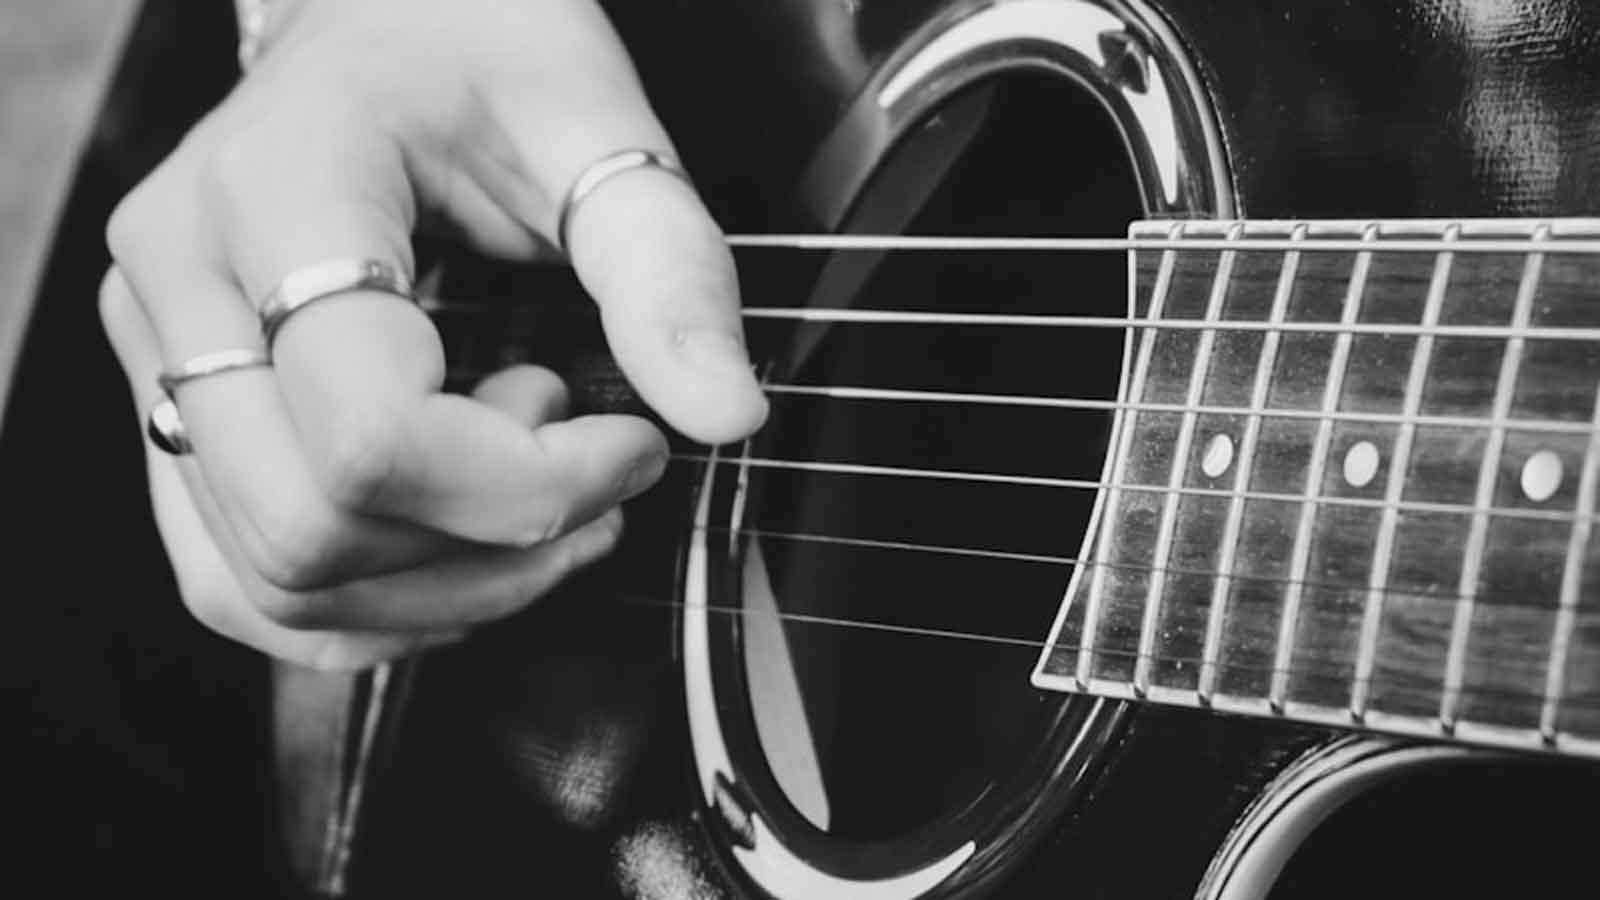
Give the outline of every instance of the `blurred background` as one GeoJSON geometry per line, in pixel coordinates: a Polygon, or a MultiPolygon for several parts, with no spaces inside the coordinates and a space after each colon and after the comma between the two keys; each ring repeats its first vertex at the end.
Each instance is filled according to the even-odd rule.
{"type": "Polygon", "coordinates": [[[101,232],[112,205],[234,80],[232,7],[222,0],[0,0],[0,399],[0,507],[5,510],[0,580],[0,799],[10,826],[0,848],[0,895],[78,897],[137,891],[166,896],[288,896],[272,816],[266,713],[266,674],[260,660],[206,632],[189,619],[176,599],[145,503],[139,429],[96,315],[96,289],[108,263],[101,232]],[[160,107],[128,102],[132,83],[151,89],[160,107]]]}

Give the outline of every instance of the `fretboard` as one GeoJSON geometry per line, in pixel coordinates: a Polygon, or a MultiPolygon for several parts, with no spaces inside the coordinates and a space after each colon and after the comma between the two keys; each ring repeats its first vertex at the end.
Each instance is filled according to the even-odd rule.
{"type": "Polygon", "coordinates": [[[1600,427],[1600,221],[1139,223],[1130,235],[1152,246],[1131,255],[1130,355],[1096,522],[1034,679],[1042,687],[1585,755],[1600,755],[1600,531],[1594,527],[1600,427]]]}

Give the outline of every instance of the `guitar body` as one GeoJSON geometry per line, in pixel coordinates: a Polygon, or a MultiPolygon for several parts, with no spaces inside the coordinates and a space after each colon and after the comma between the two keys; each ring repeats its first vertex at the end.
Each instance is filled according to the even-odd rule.
{"type": "MultiPolygon", "coordinates": [[[[1547,855],[1570,843],[1556,828],[1532,843],[1495,822],[1560,819],[1510,799],[1558,782],[1592,798],[1596,779],[1579,766],[1346,734],[1331,730],[1032,693],[1023,682],[1037,647],[926,648],[949,638],[792,623],[776,638],[762,617],[773,612],[1035,638],[1059,601],[1065,574],[1018,574],[1027,562],[928,574],[935,561],[864,561],[847,551],[788,557],[770,541],[725,550],[741,505],[783,504],[750,528],[979,546],[1076,551],[1071,518],[1016,500],[752,474],[687,463],[631,511],[629,537],[614,562],[526,616],[418,664],[354,842],[350,884],[383,895],[538,893],[578,896],[1260,896],[1312,825],[1347,809],[1286,875],[1281,895],[1455,888],[1470,895],[1571,876],[1547,855]],[[1459,852],[1522,851],[1544,848],[1496,876],[1452,874],[1459,852]],[[763,673],[787,638],[793,684],[763,673]],[[951,618],[928,609],[940,603],[979,611],[951,618]],[[775,705],[810,727],[770,723],[775,705]],[[962,736],[989,728],[1006,736],[984,744],[962,736]],[[793,746],[809,743],[818,758],[795,763],[793,746]],[[1364,787],[1396,786],[1347,808],[1364,787]],[[697,601],[738,616],[695,615],[697,601]],[[1351,874],[1349,858],[1386,873],[1351,874]]],[[[615,10],[658,106],[719,220],[730,233],[1120,234],[1127,217],[1377,218],[1577,215],[1594,212],[1600,163],[1600,60],[1583,48],[1600,23],[1574,5],[1477,14],[1446,4],[1403,10],[1171,2],[1155,9],[1064,3],[1018,4],[798,3],[615,10]],[[1175,111],[1124,113],[1164,77],[1175,111]],[[1168,121],[1170,145],[1133,133],[1168,121]]],[[[1118,358],[1100,345],[997,343],[823,326],[785,330],[751,325],[769,379],[1077,395],[1097,389],[1118,358]],[[993,374],[1015,352],[1018,361],[1015,382],[993,374]]],[[[862,275],[847,262],[778,263],[756,251],[740,253],[747,305],[1118,313],[1126,299],[1115,269],[978,262],[1031,301],[996,299],[986,275],[915,260],[862,275]]],[[[1031,456],[985,449],[992,441],[1070,456],[1093,424],[1052,431],[1018,420],[816,410],[779,396],[769,434],[743,453],[1063,474],[1031,456]]],[[[446,277],[439,295],[481,299],[492,291],[446,277]]]]}
{"type": "MultiPolygon", "coordinates": [[[[1029,682],[1093,510],[1046,488],[973,491],[860,485],[836,474],[755,474],[740,458],[870,459],[881,464],[1098,476],[1111,423],[1104,413],[1051,420],[877,410],[779,396],[768,431],[722,458],[683,443],[664,483],[631,505],[624,544],[610,559],[519,616],[359,687],[366,709],[329,740],[345,776],[294,838],[318,849],[309,870],[322,889],[355,897],[1220,897],[1372,895],[1553,889],[1582,872],[1579,836],[1560,823],[1600,803],[1598,773],[1580,762],[1041,691],[1029,682]],[[799,535],[851,535],[852,544],[793,549],[799,535]],[[933,547],[1012,554],[917,554],[933,547]]],[[[699,189],[728,233],[1122,234],[1131,219],[1575,217],[1600,211],[1600,15],[1578,2],[1383,5],[1025,0],[994,4],[922,0],[614,3],[612,13],[699,189]]],[[[753,320],[751,341],[770,384],[815,381],[1115,398],[1127,353],[1117,339],[1009,332],[999,338],[753,320]]],[[[1025,259],[739,251],[746,304],[1114,315],[1127,310],[1124,257],[1025,259]]],[[[435,282],[439,321],[461,369],[532,357],[562,370],[588,408],[636,408],[601,349],[592,316],[562,270],[507,271],[444,249],[435,282]]]]}

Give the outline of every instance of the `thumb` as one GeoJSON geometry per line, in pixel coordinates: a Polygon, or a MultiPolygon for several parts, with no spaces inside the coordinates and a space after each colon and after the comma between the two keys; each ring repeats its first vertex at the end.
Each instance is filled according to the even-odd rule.
{"type": "Polygon", "coordinates": [[[707,443],[724,443],[745,437],[761,425],[767,414],[767,402],[755,380],[745,345],[735,264],[721,234],[699,200],[683,181],[656,168],[639,168],[617,174],[598,186],[572,212],[568,232],[571,259],[581,281],[600,306],[605,332],[619,364],[644,399],[671,424],[694,439],[707,443]]]}
{"type": "Polygon", "coordinates": [[[761,425],[767,414],[766,398],[755,381],[745,347],[734,262],[720,231],[693,188],[672,173],[652,165],[627,168],[600,179],[566,213],[566,235],[555,235],[563,200],[588,168],[625,150],[647,150],[675,160],[668,137],[651,110],[622,45],[596,7],[578,3],[562,27],[578,32],[564,53],[523,55],[533,68],[497,82],[486,95],[514,163],[478,166],[488,189],[529,226],[556,243],[562,236],[578,277],[599,306],[608,341],[620,367],[644,400],[675,428],[701,443],[723,443],[745,437],[761,425]]]}

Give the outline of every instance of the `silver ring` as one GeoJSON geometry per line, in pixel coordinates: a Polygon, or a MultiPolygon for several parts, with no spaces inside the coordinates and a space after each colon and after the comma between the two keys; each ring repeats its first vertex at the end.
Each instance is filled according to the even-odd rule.
{"type": "Polygon", "coordinates": [[[185,455],[193,450],[176,403],[176,392],[179,387],[194,380],[240,369],[267,367],[272,365],[269,354],[260,348],[230,348],[198,355],[158,374],[156,379],[158,385],[165,395],[165,399],[152,408],[146,423],[146,433],[157,448],[171,455],[185,455]]]}
{"type": "Polygon", "coordinates": [[[627,149],[603,157],[581,171],[566,194],[557,218],[557,237],[560,249],[565,253],[570,253],[568,229],[578,206],[604,182],[623,172],[642,167],[654,168],[678,178],[686,184],[691,184],[688,174],[674,162],[658,152],[641,149],[627,149]]]}
{"type": "Polygon", "coordinates": [[[271,367],[270,355],[265,350],[254,348],[232,348],[199,355],[185,361],[176,368],[161,372],[157,377],[157,383],[165,394],[171,399],[179,386],[197,379],[237,369],[261,367],[271,367]]]}
{"type": "Polygon", "coordinates": [[[156,447],[169,455],[178,456],[189,454],[193,449],[175,402],[170,397],[163,400],[151,409],[146,425],[147,436],[156,447]]]}
{"type": "Polygon", "coordinates": [[[258,305],[264,339],[269,350],[277,333],[290,316],[311,303],[331,296],[354,291],[378,291],[413,300],[411,279],[393,264],[377,259],[350,257],[332,259],[298,268],[282,278],[277,285],[258,305]]]}

